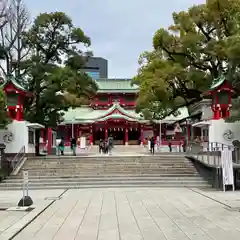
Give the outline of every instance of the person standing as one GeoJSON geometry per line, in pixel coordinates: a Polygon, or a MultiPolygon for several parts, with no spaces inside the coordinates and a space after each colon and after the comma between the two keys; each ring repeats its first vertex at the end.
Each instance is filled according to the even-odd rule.
{"type": "Polygon", "coordinates": [[[104,142],[104,153],[107,154],[108,154],[109,147],[108,146],[108,142],[107,138],[104,142]]]}
{"type": "Polygon", "coordinates": [[[59,148],[59,152],[60,150],[61,155],[64,155],[64,144],[65,146],[64,141],[64,137],[62,137],[60,142],[58,146],[59,148]]]}
{"type": "Polygon", "coordinates": [[[108,139],[108,152],[110,156],[112,153],[113,143],[114,145],[113,140],[114,142],[112,135],[110,135],[108,139]]]}
{"type": "Polygon", "coordinates": [[[172,152],[172,142],[170,141],[168,142],[169,152],[172,152]]]}
{"type": "Polygon", "coordinates": [[[71,140],[71,149],[74,157],[75,155],[76,157],[76,139],[74,136],[71,140]]]}
{"type": "Polygon", "coordinates": [[[101,154],[105,152],[104,147],[104,142],[101,138],[100,140],[99,143],[99,153],[101,154]]]}
{"type": "Polygon", "coordinates": [[[151,154],[154,154],[155,150],[154,152],[155,148],[155,143],[154,138],[153,136],[150,140],[150,144],[151,154]]]}

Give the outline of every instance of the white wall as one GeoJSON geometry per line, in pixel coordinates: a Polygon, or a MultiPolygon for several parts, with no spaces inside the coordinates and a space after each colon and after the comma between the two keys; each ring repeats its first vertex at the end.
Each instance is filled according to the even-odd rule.
{"type": "Polygon", "coordinates": [[[224,123],[226,122],[222,119],[218,120],[210,120],[211,124],[209,127],[209,142],[216,142],[229,145],[232,145],[232,141],[235,140],[240,140],[240,123],[224,123]],[[230,130],[233,134],[233,138],[230,140],[226,140],[224,137],[224,133],[228,130],[230,130]]]}
{"type": "MultiPolygon", "coordinates": [[[[7,129],[1,129],[0,132],[0,143],[4,143],[6,146],[5,152],[8,153],[18,153],[23,146],[25,146],[25,152],[28,153],[35,153],[35,148],[34,144],[28,144],[28,132],[29,128],[27,126],[28,122],[24,121],[13,121],[12,123],[8,125],[7,129]],[[8,133],[12,133],[13,137],[12,141],[10,142],[4,142],[4,136],[8,133]]],[[[34,129],[33,130],[35,133],[34,129]]]]}
{"type": "Polygon", "coordinates": [[[5,152],[8,153],[17,153],[24,145],[26,148],[26,153],[28,149],[28,129],[26,126],[26,122],[24,121],[14,121],[10,124],[9,124],[6,130],[5,129],[1,129],[0,132],[0,142],[5,144],[6,146],[5,152]],[[12,133],[13,137],[12,141],[10,142],[4,142],[4,136],[8,133],[12,133]]]}

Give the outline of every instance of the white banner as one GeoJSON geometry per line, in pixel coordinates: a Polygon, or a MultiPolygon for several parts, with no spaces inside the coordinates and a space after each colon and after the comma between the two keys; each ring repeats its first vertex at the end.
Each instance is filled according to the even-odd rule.
{"type": "Polygon", "coordinates": [[[86,137],[81,137],[80,140],[80,147],[81,149],[85,149],[86,147],[86,137]]]}
{"type": "Polygon", "coordinates": [[[224,149],[221,153],[222,170],[223,180],[223,185],[232,185],[234,186],[233,168],[232,155],[232,150],[224,149]]]}

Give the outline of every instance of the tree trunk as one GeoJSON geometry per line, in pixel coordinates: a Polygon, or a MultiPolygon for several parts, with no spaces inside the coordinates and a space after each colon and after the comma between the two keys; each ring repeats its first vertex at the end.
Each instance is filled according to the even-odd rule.
{"type": "Polygon", "coordinates": [[[36,156],[40,156],[40,135],[41,129],[36,129],[35,132],[35,154],[36,156]]]}

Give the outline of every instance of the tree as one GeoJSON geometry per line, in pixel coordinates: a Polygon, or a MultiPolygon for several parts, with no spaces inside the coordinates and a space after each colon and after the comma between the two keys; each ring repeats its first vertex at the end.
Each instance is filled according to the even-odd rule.
{"type": "Polygon", "coordinates": [[[7,110],[6,105],[7,107],[6,97],[4,92],[2,88],[0,88],[0,129],[2,129],[6,127],[10,122],[10,118],[8,116],[7,110]]]}
{"type": "Polygon", "coordinates": [[[153,50],[149,52],[144,52],[140,57],[140,66],[138,73],[133,82],[140,85],[140,91],[137,103],[137,110],[142,112],[152,118],[163,118],[168,115],[173,113],[177,113],[177,109],[185,106],[187,107],[199,101],[203,98],[203,93],[207,90],[213,79],[218,77],[222,74],[226,75],[227,79],[233,86],[238,95],[240,92],[240,77],[239,73],[240,61],[240,4],[239,0],[207,0],[206,4],[196,5],[189,8],[188,11],[182,11],[178,13],[173,13],[173,24],[167,30],[162,28],[157,31],[153,38],[153,50]]]}
{"type": "Polygon", "coordinates": [[[29,19],[29,15],[27,10],[22,0],[5,0],[5,8],[7,8],[7,13],[4,18],[4,25],[0,29],[0,42],[1,52],[2,58],[0,66],[2,74],[6,76],[11,74],[16,73],[17,77],[20,77],[20,62],[27,56],[29,49],[25,48],[22,41],[21,37],[22,33],[26,30],[26,27],[30,24],[29,19]]]}
{"type": "MultiPolygon", "coordinates": [[[[30,58],[20,63],[26,73],[25,78],[25,83],[28,90],[33,93],[33,97],[24,104],[26,120],[42,124],[48,127],[56,127],[63,119],[63,111],[67,111],[70,107],[75,106],[73,102],[69,100],[69,94],[74,96],[79,99],[84,98],[88,98],[95,94],[97,87],[94,81],[86,74],[80,71],[84,64],[84,60],[82,52],[78,47],[80,43],[88,47],[90,44],[90,38],[86,36],[80,28],[74,27],[72,21],[65,13],[59,12],[41,14],[36,18],[32,26],[24,35],[23,39],[25,46],[29,48],[32,54],[30,58]]],[[[36,154],[39,155],[39,131],[36,134],[36,154]]]]}

